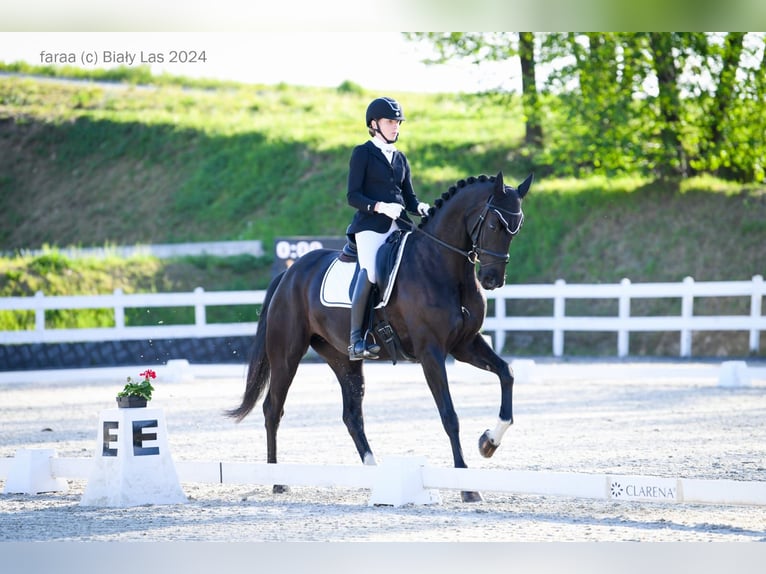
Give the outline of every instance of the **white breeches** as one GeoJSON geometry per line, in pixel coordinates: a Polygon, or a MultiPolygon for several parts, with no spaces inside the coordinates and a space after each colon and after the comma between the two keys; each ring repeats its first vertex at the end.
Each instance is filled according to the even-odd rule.
{"type": "Polygon", "coordinates": [[[392,220],[391,225],[388,231],[384,233],[379,233],[372,231],[362,231],[355,233],[355,238],[360,268],[366,270],[369,282],[375,284],[377,279],[375,265],[376,255],[380,247],[385,241],[391,233],[398,229],[396,222],[392,220]]]}

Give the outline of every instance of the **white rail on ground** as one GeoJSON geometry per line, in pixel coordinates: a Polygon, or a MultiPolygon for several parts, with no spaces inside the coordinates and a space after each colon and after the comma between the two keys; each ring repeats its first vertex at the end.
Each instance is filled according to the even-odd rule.
{"type": "MultiPolygon", "coordinates": [[[[443,468],[427,467],[420,458],[412,457],[408,459],[391,459],[398,464],[388,464],[384,458],[379,466],[352,465],[323,465],[180,461],[175,463],[179,481],[189,483],[209,483],[255,485],[274,485],[361,488],[375,490],[378,484],[405,481],[402,491],[455,490],[555,496],[624,501],[766,506],[766,482],[703,479],[586,473],[443,468]],[[402,461],[413,471],[397,476],[402,468],[402,461]]],[[[50,457],[50,474],[51,478],[88,479],[94,458],[68,458],[50,457]]],[[[14,462],[13,458],[0,459],[0,478],[6,478],[14,462]]],[[[405,499],[390,501],[396,506],[413,502],[405,499]]]]}

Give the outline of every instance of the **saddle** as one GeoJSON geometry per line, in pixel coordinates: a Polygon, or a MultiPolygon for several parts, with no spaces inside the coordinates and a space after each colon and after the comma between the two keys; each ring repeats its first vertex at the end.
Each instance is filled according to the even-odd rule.
{"type": "MultiPolygon", "coordinates": [[[[356,245],[351,236],[348,242],[328,268],[323,277],[320,296],[321,303],[328,307],[351,307],[351,297],[359,270],[356,245]]],[[[405,245],[410,232],[398,230],[391,234],[379,249],[376,258],[376,268],[377,282],[371,298],[374,308],[382,308],[386,306],[394,286],[405,245]]]]}
{"type": "MultiPolygon", "coordinates": [[[[399,338],[390,325],[384,312],[394,286],[408,236],[412,232],[397,230],[389,236],[384,244],[380,247],[376,256],[376,268],[377,282],[371,293],[368,305],[369,329],[387,350],[395,365],[397,358],[410,361],[415,359],[403,351],[399,338]],[[383,317],[376,322],[376,309],[380,309],[383,317]]],[[[336,258],[330,265],[323,278],[320,295],[320,301],[324,306],[350,308],[352,295],[359,269],[356,245],[353,236],[349,235],[347,243],[336,258]]]]}

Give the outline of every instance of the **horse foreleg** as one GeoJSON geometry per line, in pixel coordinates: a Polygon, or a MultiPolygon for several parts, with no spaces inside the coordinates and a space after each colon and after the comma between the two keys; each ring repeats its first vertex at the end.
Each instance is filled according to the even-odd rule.
{"type": "MultiPolygon", "coordinates": [[[[459,421],[454,406],[449,389],[444,357],[435,355],[421,357],[422,366],[430,390],[435,401],[440,415],[443,427],[449,438],[452,449],[453,459],[455,468],[467,468],[460,443],[459,430],[459,421]]],[[[473,491],[461,491],[462,502],[479,502],[483,500],[480,493],[473,491]]]]}
{"type": "Polygon", "coordinates": [[[514,379],[512,370],[506,361],[496,354],[481,335],[476,335],[469,344],[453,351],[452,355],[458,360],[465,362],[483,370],[488,370],[494,373],[499,377],[501,388],[501,404],[497,421],[494,428],[486,430],[479,439],[479,453],[486,458],[491,457],[499,446],[505,433],[513,423],[513,387],[514,379]]]}

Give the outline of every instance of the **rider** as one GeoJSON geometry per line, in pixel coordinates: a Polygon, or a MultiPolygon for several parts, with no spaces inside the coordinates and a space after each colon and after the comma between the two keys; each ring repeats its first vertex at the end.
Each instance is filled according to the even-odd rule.
{"type": "Polygon", "coordinates": [[[393,146],[398,139],[400,126],[406,118],[398,101],[388,97],[379,97],[370,103],[366,112],[366,123],[371,139],[353,149],[350,161],[347,196],[348,203],[357,210],[346,233],[355,235],[360,270],[352,297],[349,355],[351,361],[367,358],[376,358],[380,348],[376,343],[368,343],[362,333],[365,310],[372,287],[377,281],[375,263],[377,250],[391,233],[398,229],[397,218],[409,220],[404,210],[424,216],[430,207],[427,203],[419,202],[413,190],[409,163],[405,155],[393,146]]]}

